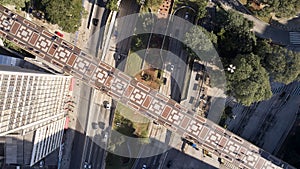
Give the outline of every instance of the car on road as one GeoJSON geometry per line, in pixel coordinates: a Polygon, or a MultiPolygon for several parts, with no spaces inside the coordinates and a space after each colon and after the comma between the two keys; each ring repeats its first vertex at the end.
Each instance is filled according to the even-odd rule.
{"type": "Polygon", "coordinates": [[[57,36],[55,35],[53,36],[52,37],[51,39],[53,40],[53,41],[57,39],[57,36]]]}
{"type": "Polygon", "coordinates": [[[108,137],[108,132],[106,131],[102,131],[102,134],[101,134],[103,138],[102,141],[105,142],[107,141],[108,137]]]}
{"type": "Polygon", "coordinates": [[[104,108],[106,109],[110,109],[111,107],[110,103],[108,101],[104,101],[103,104],[104,108]]]}
{"type": "Polygon", "coordinates": [[[143,164],[142,169],[146,169],[147,165],[145,164],[143,164]]]}
{"type": "Polygon", "coordinates": [[[93,122],[92,123],[92,128],[94,129],[98,129],[99,127],[97,123],[93,122]]]}
{"type": "Polygon", "coordinates": [[[64,35],[58,31],[55,31],[54,33],[59,36],[62,37],[64,37],[64,35]]]}
{"type": "Polygon", "coordinates": [[[188,19],[189,17],[189,13],[187,11],[185,14],[185,19],[188,19]]]}
{"type": "Polygon", "coordinates": [[[84,162],[84,169],[91,169],[92,168],[91,164],[88,164],[88,162],[84,162]]]}
{"type": "Polygon", "coordinates": [[[121,59],[121,55],[117,53],[115,53],[114,56],[115,56],[115,60],[120,60],[121,59]]]}
{"type": "Polygon", "coordinates": [[[98,125],[100,129],[104,129],[105,127],[105,123],[103,122],[99,122],[98,125]]]}
{"type": "Polygon", "coordinates": [[[99,19],[95,18],[93,18],[92,21],[93,25],[96,26],[98,25],[99,21],[99,19]]]}
{"type": "Polygon", "coordinates": [[[166,69],[171,72],[173,71],[175,66],[173,64],[169,64],[169,66],[168,64],[166,69]]]}
{"type": "Polygon", "coordinates": [[[167,164],[167,168],[170,168],[172,166],[173,162],[172,160],[169,160],[167,164]]]}

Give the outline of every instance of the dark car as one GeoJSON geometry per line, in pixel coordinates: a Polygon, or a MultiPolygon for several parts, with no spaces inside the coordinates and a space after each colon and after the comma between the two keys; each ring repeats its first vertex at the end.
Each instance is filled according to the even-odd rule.
{"type": "Polygon", "coordinates": [[[99,19],[95,18],[93,18],[92,21],[93,25],[96,26],[98,25],[99,21],[99,19]]]}
{"type": "Polygon", "coordinates": [[[167,166],[169,169],[172,165],[174,163],[170,160],[169,162],[168,160],[167,166]]]}

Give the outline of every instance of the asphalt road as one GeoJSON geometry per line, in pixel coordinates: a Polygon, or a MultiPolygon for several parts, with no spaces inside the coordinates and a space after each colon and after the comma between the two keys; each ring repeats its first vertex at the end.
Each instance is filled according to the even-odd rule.
{"type": "MultiPolygon", "coordinates": [[[[187,64],[188,57],[186,53],[187,52],[183,52],[183,43],[179,41],[174,39],[170,39],[169,46],[169,51],[173,53],[175,55],[173,55],[167,59],[174,67],[173,71],[171,73],[172,78],[171,81],[171,98],[179,102],[181,101],[182,96],[185,83],[185,78],[189,76],[190,75],[186,75],[186,74],[188,63],[187,64]]],[[[191,28],[187,25],[179,25],[177,24],[183,22],[175,18],[174,22],[172,21],[170,22],[169,31],[173,36],[175,36],[179,39],[184,39],[185,33],[191,28]]],[[[184,18],[185,14],[184,10],[180,10],[174,15],[184,18]]],[[[189,21],[192,18],[188,18],[189,21]]]]}
{"type": "Polygon", "coordinates": [[[107,141],[108,140],[104,138],[105,132],[109,132],[108,123],[107,124],[107,119],[109,119],[110,110],[106,109],[101,105],[97,104],[93,106],[93,110],[91,110],[89,125],[91,126],[87,128],[90,130],[88,131],[89,135],[89,140],[86,145],[87,146],[85,154],[85,156],[83,156],[84,161],[85,161],[92,165],[93,168],[101,168],[102,166],[102,162],[104,154],[107,141]],[[100,127],[99,128],[99,123],[100,122],[104,125],[100,127]]]}
{"type": "Polygon", "coordinates": [[[75,132],[75,134],[73,142],[71,157],[70,168],[78,168],[78,166],[81,166],[81,159],[83,150],[83,146],[76,146],[79,145],[83,145],[86,139],[85,135],[86,129],[86,122],[88,117],[88,113],[84,113],[84,112],[88,112],[89,102],[91,95],[92,88],[84,84],[82,84],[82,85],[79,96],[80,98],[78,102],[78,110],[76,126],[77,132],[75,132]]]}
{"type": "Polygon", "coordinates": [[[135,18],[131,18],[121,19],[122,17],[139,12],[139,5],[133,0],[122,0],[120,6],[120,10],[118,14],[117,22],[117,26],[115,28],[117,35],[121,36],[117,36],[117,41],[116,50],[118,54],[122,54],[120,59],[116,61],[116,67],[121,70],[124,71],[125,69],[127,56],[129,52],[131,43],[131,38],[124,38],[122,35],[133,35],[134,29],[137,21],[135,18]]]}
{"type": "MultiPolygon", "coordinates": [[[[146,156],[146,154],[157,154],[159,155],[151,156],[146,158],[142,158],[136,159],[134,166],[133,165],[132,169],[138,169],[142,168],[143,165],[146,165],[147,167],[147,169],[157,169],[159,168],[161,159],[163,154],[157,153],[162,151],[156,147],[152,147],[154,148],[141,149],[141,154],[142,156],[146,156]]],[[[171,139],[171,135],[172,135],[171,131],[167,131],[165,140],[163,144],[167,145],[170,144],[171,139]]]]}
{"type": "MultiPolygon", "coordinates": [[[[87,123],[89,118],[89,109],[91,98],[92,90],[94,90],[83,83],[80,94],[79,93],[81,99],[78,103],[78,121],[76,125],[77,132],[75,134],[73,145],[72,155],[71,159],[70,168],[76,168],[83,167],[83,162],[92,160],[87,160],[85,154],[89,154],[90,158],[95,159],[101,158],[101,160],[94,160],[93,166],[99,166],[99,162],[101,165],[104,154],[104,150],[102,149],[94,143],[91,137],[85,136],[89,131],[86,129],[90,128],[86,125],[91,125],[91,123],[87,123]],[[96,147],[93,152],[89,149],[96,147]],[[87,147],[83,146],[77,146],[80,145],[87,145],[87,147]]],[[[87,26],[89,27],[90,31],[88,46],[88,50],[94,57],[99,52],[98,50],[100,47],[103,40],[104,26],[102,30],[100,27],[106,22],[107,16],[105,8],[105,3],[101,0],[96,0],[97,3],[93,2],[90,13],[91,17],[90,21],[87,26]],[[99,19],[98,25],[93,25],[93,18],[99,19]]],[[[92,112],[92,116],[96,114],[92,112]]]]}
{"type": "Polygon", "coordinates": [[[92,56],[96,57],[99,55],[98,54],[102,48],[102,45],[104,37],[104,32],[105,26],[109,12],[108,11],[105,7],[106,3],[101,0],[97,0],[97,3],[95,3],[89,12],[92,12],[90,22],[88,23],[90,31],[89,39],[86,46],[87,52],[89,52],[92,56]],[[97,20],[98,22],[99,23],[95,24],[94,20],[97,20]]]}
{"type": "Polygon", "coordinates": [[[202,169],[214,169],[216,168],[206,163],[188,155],[183,153],[180,151],[176,149],[170,149],[167,154],[164,160],[164,162],[161,168],[162,169],[202,169]],[[169,162],[169,166],[168,164],[169,162]]]}
{"type": "Polygon", "coordinates": [[[243,13],[244,17],[251,21],[253,21],[254,25],[253,30],[256,34],[258,36],[262,38],[269,39],[271,39],[273,43],[275,43],[283,45],[288,45],[290,44],[289,37],[289,32],[284,30],[279,29],[271,26],[267,23],[263,21],[260,20],[252,15],[251,14],[243,5],[236,0],[214,0],[214,1],[223,3],[225,5],[239,12],[243,13]]]}

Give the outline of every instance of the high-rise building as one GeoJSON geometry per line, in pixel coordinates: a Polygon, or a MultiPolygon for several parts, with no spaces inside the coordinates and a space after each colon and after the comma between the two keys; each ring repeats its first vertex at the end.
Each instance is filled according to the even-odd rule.
{"type": "Polygon", "coordinates": [[[6,163],[13,164],[23,163],[31,166],[59,147],[62,139],[66,117],[65,105],[72,77],[60,75],[53,75],[20,68],[11,66],[0,66],[0,136],[7,136],[6,151],[6,163]],[[24,146],[24,143],[32,146],[24,146]],[[27,153],[28,158],[24,157],[27,153]],[[24,151],[29,148],[31,150],[24,151]],[[23,139],[29,137],[29,139],[23,139]],[[22,144],[17,142],[22,142],[22,144]]]}

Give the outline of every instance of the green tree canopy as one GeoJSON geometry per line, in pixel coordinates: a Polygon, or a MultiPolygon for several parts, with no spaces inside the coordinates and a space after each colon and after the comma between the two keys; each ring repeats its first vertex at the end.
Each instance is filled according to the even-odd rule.
{"type": "Polygon", "coordinates": [[[253,49],[253,47],[256,43],[256,38],[254,33],[252,30],[253,26],[253,22],[246,19],[240,14],[236,12],[232,11],[227,11],[227,12],[220,10],[222,11],[218,11],[217,16],[218,19],[216,21],[218,26],[215,32],[217,32],[218,38],[218,45],[222,56],[228,56],[228,54],[232,55],[250,53],[253,49]]]}
{"type": "Polygon", "coordinates": [[[15,5],[17,9],[18,8],[24,8],[25,7],[25,3],[29,1],[30,0],[0,0],[0,4],[3,5],[10,4],[11,5],[15,5]]]}
{"type": "Polygon", "coordinates": [[[257,47],[258,48],[257,53],[262,59],[263,63],[263,65],[267,70],[270,74],[270,76],[274,81],[281,82],[287,84],[295,80],[298,80],[298,78],[300,74],[300,53],[287,50],[287,49],[278,45],[272,44],[272,46],[269,42],[265,41],[261,41],[257,47]]]}
{"type": "Polygon", "coordinates": [[[117,4],[118,0],[109,0],[107,4],[106,3],[106,8],[107,8],[113,11],[118,11],[118,7],[119,8],[117,4]]]}
{"type": "Polygon", "coordinates": [[[276,16],[280,17],[284,17],[286,18],[295,16],[300,9],[300,1],[298,0],[259,0],[257,1],[265,5],[265,7],[257,12],[258,15],[263,16],[267,16],[271,14],[269,13],[275,13],[276,16]]]}
{"type": "Polygon", "coordinates": [[[64,31],[73,33],[79,28],[81,23],[80,21],[81,17],[81,13],[84,13],[84,9],[82,6],[82,1],[80,0],[42,0],[41,3],[44,6],[45,10],[45,15],[47,20],[54,24],[58,24],[64,31]]]}
{"type": "Polygon", "coordinates": [[[260,62],[260,58],[256,55],[252,54],[248,54],[244,55],[239,55],[233,60],[232,64],[237,67],[233,74],[228,72],[226,73],[227,79],[228,89],[231,94],[237,99],[237,101],[245,105],[249,106],[251,103],[261,101],[270,98],[272,95],[271,89],[269,81],[269,77],[267,72],[260,62]]]}
{"type": "Polygon", "coordinates": [[[210,32],[207,31],[207,30],[200,26],[193,26],[190,30],[190,31],[185,34],[184,41],[185,44],[189,45],[187,49],[191,58],[192,56],[195,60],[197,57],[195,53],[195,52],[198,53],[202,54],[202,58],[207,58],[206,61],[208,61],[212,58],[211,57],[207,55],[210,55],[212,51],[215,51],[214,44],[218,43],[217,42],[217,37],[214,33],[210,32]],[[195,51],[191,51],[190,47],[191,48],[196,50],[195,51]]]}
{"type": "Polygon", "coordinates": [[[206,9],[207,5],[207,1],[205,0],[198,0],[194,2],[197,4],[198,8],[197,12],[199,13],[197,15],[198,19],[204,18],[206,15],[207,11],[206,9]]]}

